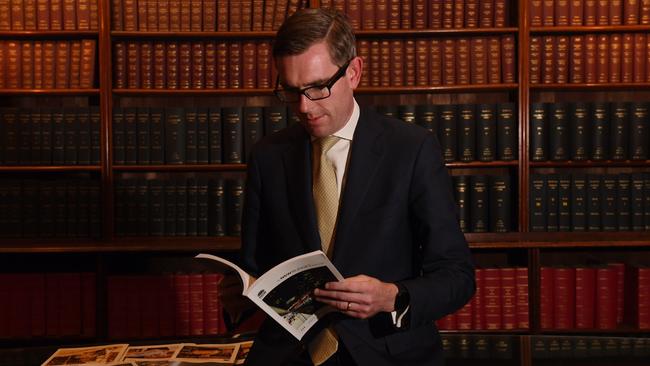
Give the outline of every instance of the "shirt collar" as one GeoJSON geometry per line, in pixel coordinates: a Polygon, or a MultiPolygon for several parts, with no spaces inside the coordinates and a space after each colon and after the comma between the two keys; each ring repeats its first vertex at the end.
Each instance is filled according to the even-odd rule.
{"type": "Polygon", "coordinates": [[[358,123],[359,118],[360,114],[360,109],[355,99],[353,99],[354,103],[353,104],[353,111],[349,119],[346,123],[343,128],[333,134],[335,136],[345,140],[352,141],[355,130],[358,123]]]}

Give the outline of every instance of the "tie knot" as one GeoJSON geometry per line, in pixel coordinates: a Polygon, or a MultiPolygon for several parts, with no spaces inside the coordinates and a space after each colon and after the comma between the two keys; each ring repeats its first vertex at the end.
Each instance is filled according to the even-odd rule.
{"type": "Polygon", "coordinates": [[[339,141],[339,137],[338,137],[331,135],[318,139],[317,141],[320,147],[321,153],[322,154],[326,153],[332,148],[334,144],[339,141]]]}

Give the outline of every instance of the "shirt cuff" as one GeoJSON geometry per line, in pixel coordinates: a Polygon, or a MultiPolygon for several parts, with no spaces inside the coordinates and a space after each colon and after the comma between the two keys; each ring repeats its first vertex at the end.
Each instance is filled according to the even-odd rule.
{"type": "Polygon", "coordinates": [[[405,322],[404,321],[407,314],[410,308],[410,304],[401,314],[397,314],[397,311],[392,311],[391,314],[392,321],[394,326],[399,329],[406,326],[405,322]]]}

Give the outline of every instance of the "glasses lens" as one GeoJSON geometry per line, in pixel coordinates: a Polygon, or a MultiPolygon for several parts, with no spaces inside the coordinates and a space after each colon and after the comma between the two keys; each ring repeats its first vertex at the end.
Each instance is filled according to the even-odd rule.
{"type": "Polygon", "coordinates": [[[329,87],[325,86],[317,86],[315,87],[309,88],[305,90],[304,89],[304,93],[309,99],[313,100],[317,100],[326,98],[330,96],[330,91],[329,87]]]}

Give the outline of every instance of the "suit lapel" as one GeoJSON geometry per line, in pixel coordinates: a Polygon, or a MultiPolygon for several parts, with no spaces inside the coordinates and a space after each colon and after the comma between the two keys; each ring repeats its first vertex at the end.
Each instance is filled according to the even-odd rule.
{"type": "Polygon", "coordinates": [[[384,149],[381,125],[372,121],[372,115],[367,112],[362,111],[355,131],[351,149],[351,153],[347,169],[347,175],[337,222],[336,235],[334,246],[333,260],[335,265],[339,256],[349,249],[350,243],[346,243],[347,234],[354,224],[354,219],[365,197],[365,193],[370,189],[375,173],[380,165],[384,154],[384,149]]]}

